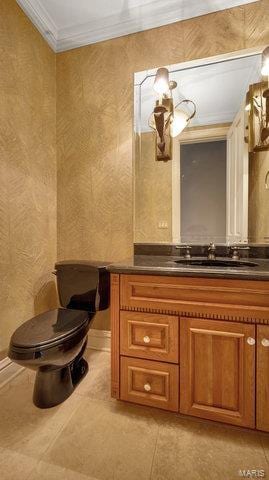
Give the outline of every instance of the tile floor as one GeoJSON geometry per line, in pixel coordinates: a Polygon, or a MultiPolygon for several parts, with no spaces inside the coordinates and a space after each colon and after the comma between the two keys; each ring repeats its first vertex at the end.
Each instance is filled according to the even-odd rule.
{"type": "Polygon", "coordinates": [[[32,403],[33,373],[26,370],[0,390],[0,480],[7,480],[202,480],[229,480],[240,479],[239,469],[264,469],[269,478],[269,435],[239,429],[182,417],[153,409],[129,405],[110,399],[109,386],[110,353],[88,350],[87,355],[90,367],[89,373],[71,397],[60,406],[47,410],[38,410],[32,403]]]}

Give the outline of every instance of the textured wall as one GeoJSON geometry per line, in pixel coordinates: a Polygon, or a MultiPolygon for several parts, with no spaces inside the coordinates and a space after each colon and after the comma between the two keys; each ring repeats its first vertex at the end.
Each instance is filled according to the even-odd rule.
{"type": "Polygon", "coordinates": [[[137,136],[136,144],[140,151],[140,154],[135,155],[135,202],[134,241],[139,243],[155,243],[172,242],[172,162],[155,161],[156,141],[156,137],[154,132],[146,132],[141,134],[141,137],[137,136]],[[167,228],[163,229],[159,227],[159,222],[167,222],[167,228]]]}
{"type": "MultiPolygon", "coordinates": [[[[113,261],[125,258],[132,253],[133,234],[132,163],[133,73],[157,66],[201,58],[269,43],[269,5],[268,0],[261,0],[260,2],[220,12],[159,28],[76,49],[57,55],[57,137],[58,159],[58,258],[63,259],[70,257],[105,259],[113,261]]],[[[99,327],[108,327],[105,320],[99,327]]]]}
{"type": "Polygon", "coordinates": [[[54,306],[55,302],[55,289],[54,280],[51,274],[56,257],[56,159],[55,136],[56,126],[55,55],[18,6],[14,0],[0,0],[0,176],[1,180],[0,199],[0,352],[7,348],[10,336],[16,327],[31,316],[54,306]]]}

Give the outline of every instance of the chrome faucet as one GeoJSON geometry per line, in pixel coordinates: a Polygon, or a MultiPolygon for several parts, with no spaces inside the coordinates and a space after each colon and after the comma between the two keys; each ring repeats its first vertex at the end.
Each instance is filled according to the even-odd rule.
{"type": "Polygon", "coordinates": [[[214,243],[212,241],[208,247],[208,259],[211,260],[215,260],[216,258],[216,247],[214,243]]]}

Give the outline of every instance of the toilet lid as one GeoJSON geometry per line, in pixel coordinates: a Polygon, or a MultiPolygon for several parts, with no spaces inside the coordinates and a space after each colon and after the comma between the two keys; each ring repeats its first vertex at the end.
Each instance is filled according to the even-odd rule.
{"type": "Polygon", "coordinates": [[[89,317],[88,313],[84,311],[58,308],[60,309],[52,310],[36,316],[26,322],[15,331],[11,339],[12,345],[24,348],[31,348],[51,344],[73,334],[89,321],[89,317]]]}

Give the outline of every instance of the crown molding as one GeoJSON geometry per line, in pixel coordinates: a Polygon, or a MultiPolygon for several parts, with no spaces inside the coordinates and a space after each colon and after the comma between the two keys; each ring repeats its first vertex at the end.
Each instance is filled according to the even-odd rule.
{"type": "Polygon", "coordinates": [[[211,0],[211,2],[204,2],[197,0],[157,0],[145,4],[139,7],[133,7],[119,15],[112,15],[105,17],[99,21],[92,21],[78,25],[72,25],[62,29],[57,27],[48,13],[39,0],[17,0],[18,3],[56,53],[118,37],[162,26],[195,17],[222,10],[239,6],[245,4],[257,2],[261,0],[211,0]]]}
{"type": "Polygon", "coordinates": [[[21,8],[38,30],[50,46],[56,53],[57,50],[57,43],[58,31],[57,27],[48,13],[38,0],[15,0],[21,8]]]}

